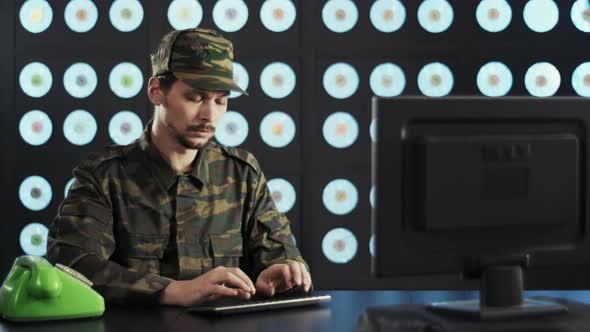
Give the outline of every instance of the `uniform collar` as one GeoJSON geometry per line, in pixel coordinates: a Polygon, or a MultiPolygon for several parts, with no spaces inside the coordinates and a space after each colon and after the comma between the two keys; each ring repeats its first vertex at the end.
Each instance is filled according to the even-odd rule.
{"type": "MultiPolygon", "coordinates": [[[[152,170],[154,175],[163,187],[168,191],[175,182],[178,176],[182,175],[182,173],[177,171],[173,168],[168,160],[164,158],[151,139],[151,130],[153,122],[153,118],[146,126],[139,140],[139,144],[142,151],[146,153],[150,161],[149,165],[152,170]]],[[[209,178],[209,171],[207,159],[207,154],[208,146],[199,150],[187,175],[196,179],[206,186],[209,178]]]]}

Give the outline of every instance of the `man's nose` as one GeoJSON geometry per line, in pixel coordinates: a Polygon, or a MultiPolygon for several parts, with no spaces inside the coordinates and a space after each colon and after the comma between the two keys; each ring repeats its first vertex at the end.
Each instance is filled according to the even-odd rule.
{"type": "Polygon", "coordinates": [[[211,101],[207,101],[203,103],[202,103],[200,108],[198,114],[199,119],[203,120],[207,120],[211,121],[214,108],[213,102],[211,101]]]}

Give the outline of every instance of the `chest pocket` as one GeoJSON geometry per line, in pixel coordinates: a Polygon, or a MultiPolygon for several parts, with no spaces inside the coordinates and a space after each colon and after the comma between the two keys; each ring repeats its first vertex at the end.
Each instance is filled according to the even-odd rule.
{"type": "Polygon", "coordinates": [[[126,267],[139,272],[144,272],[158,274],[160,273],[160,261],[162,258],[168,240],[164,236],[152,235],[129,234],[123,239],[117,239],[118,251],[117,260],[126,267]]]}
{"type": "Polygon", "coordinates": [[[211,255],[213,260],[212,267],[222,266],[229,267],[240,267],[240,258],[243,254],[243,239],[240,233],[234,233],[232,234],[224,233],[222,234],[211,234],[209,235],[211,247],[211,255]]]}

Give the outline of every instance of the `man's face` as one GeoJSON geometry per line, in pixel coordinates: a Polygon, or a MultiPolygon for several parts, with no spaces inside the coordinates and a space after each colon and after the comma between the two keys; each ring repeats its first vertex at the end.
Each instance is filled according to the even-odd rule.
{"type": "Polygon", "coordinates": [[[213,139],[217,126],[221,120],[227,109],[229,91],[205,90],[201,90],[195,89],[180,80],[176,80],[173,84],[171,88],[165,96],[165,100],[160,111],[164,113],[160,117],[182,146],[188,149],[202,149],[213,139]]]}

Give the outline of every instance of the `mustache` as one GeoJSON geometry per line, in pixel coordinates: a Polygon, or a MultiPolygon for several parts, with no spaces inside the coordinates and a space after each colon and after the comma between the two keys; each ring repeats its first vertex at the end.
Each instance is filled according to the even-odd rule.
{"type": "Polygon", "coordinates": [[[210,123],[206,123],[204,124],[188,126],[187,129],[187,131],[206,131],[213,132],[215,131],[215,127],[211,124],[210,123]]]}

